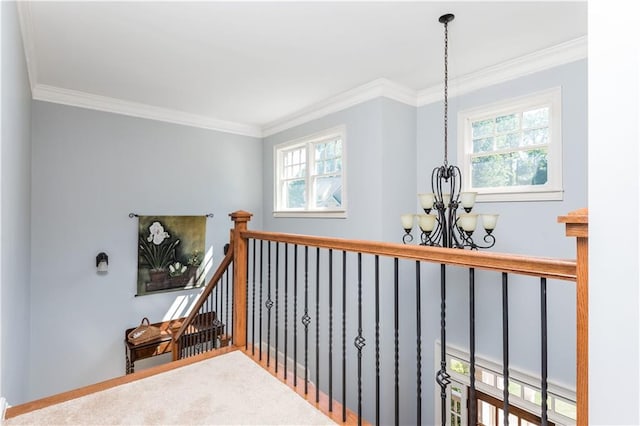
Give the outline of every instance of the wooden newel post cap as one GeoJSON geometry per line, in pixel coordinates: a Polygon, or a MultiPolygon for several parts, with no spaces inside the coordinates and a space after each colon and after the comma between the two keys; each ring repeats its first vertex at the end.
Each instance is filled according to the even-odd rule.
{"type": "Polygon", "coordinates": [[[588,208],[584,208],[568,213],[567,215],[558,217],[558,223],[566,223],[566,235],[574,237],[588,237],[588,208]]]}
{"type": "Polygon", "coordinates": [[[237,223],[246,222],[250,221],[250,220],[253,215],[254,214],[244,211],[240,210],[242,211],[236,211],[228,215],[231,217],[231,220],[237,223]]]}

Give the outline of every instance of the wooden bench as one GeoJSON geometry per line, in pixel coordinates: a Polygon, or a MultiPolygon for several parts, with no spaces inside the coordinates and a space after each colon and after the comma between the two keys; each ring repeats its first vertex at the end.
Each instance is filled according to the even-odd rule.
{"type": "Polygon", "coordinates": [[[137,360],[144,359],[164,354],[172,353],[172,328],[180,326],[185,318],[178,319],[150,324],[160,328],[161,332],[159,337],[150,341],[135,345],[129,342],[127,338],[128,334],[137,327],[133,327],[125,330],[124,338],[125,346],[126,375],[135,372],[135,363],[137,360]]]}
{"type": "MultiPolygon", "coordinates": [[[[126,329],[124,337],[125,347],[126,375],[135,372],[135,363],[137,360],[149,358],[160,355],[172,353],[173,347],[173,333],[179,329],[186,318],[178,318],[178,319],[150,324],[152,326],[159,327],[161,332],[159,337],[150,341],[135,345],[128,341],[127,335],[137,327],[126,329]]],[[[205,334],[209,335],[213,332],[212,336],[216,337],[218,347],[225,347],[229,345],[231,339],[230,335],[224,334],[224,323],[213,329],[210,325],[216,317],[215,312],[210,312],[205,314],[201,314],[195,317],[192,326],[188,328],[188,333],[196,335],[201,334],[205,334]]]]}

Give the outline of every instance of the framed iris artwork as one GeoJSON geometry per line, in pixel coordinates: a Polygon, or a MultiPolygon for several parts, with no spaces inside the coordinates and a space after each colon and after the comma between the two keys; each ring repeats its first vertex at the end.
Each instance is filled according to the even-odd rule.
{"type": "Polygon", "coordinates": [[[206,216],[138,216],[139,220],[138,233],[138,263],[137,296],[199,287],[204,283],[203,262],[205,243],[206,216]]]}

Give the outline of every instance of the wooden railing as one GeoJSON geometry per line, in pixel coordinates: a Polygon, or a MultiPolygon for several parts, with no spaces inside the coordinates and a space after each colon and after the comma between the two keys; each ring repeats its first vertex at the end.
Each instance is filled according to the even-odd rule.
{"type": "MultiPolygon", "coordinates": [[[[215,312],[221,308],[212,305],[210,297],[228,283],[231,266],[232,321],[226,332],[232,331],[232,346],[215,349],[218,354],[241,349],[334,420],[346,424],[363,424],[362,407],[361,359],[364,342],[362,332],[362,277],[358,266],[358,282],[357,303],[350,299],[349,312],[358,320],[358,335],[354,341],[358,356],[358,399],[346,397],[343,378],[342,401],[334,400],[331,373],[327,384],[318,380],[318,343],[316,339],[316,376],[313,383],[308,377],[306,348],[303,372],[296,363],[291,364],[287,356],[287,312],[284,316],[284,357],[278,355],[278,295],[279,271],[286,271],[287,261],[282,269],[278,267],[278,247],[283,246],[285,255],[290,246],[296,269],[298,248],[304,247],[305,304],[290,318],[305,325],[305,349],[308,327],[314,320],[318,336],[318,307],[307,309],[306,291],[310,273],[307,267],[309,247],[315,248],[316,257],[321,249],[329,251],[328,259],[333,259],[333,250],[341,252],[343,261],[349,253],[356,253],[359,265],[362,255],[374,256],[376,266],[375,287],[366,291],[376,293],[375,334],[376,360],[376,402],[375,423],[379,423],[379,383],[378,379],[379,301],[378,258],[389,257],[397,264],[400,258],[416,263],[416,305],[417,401],[417,418],[421,419],[421,349],[420,290],[431,283],[420,281],[422,263],[434,263],[445,272],[446,265],[469,268],[471,301],[475,270],[480,269],[499,272],[503,279],[503,299],[506,295],[506,277],[512,274],[539,277],[541,289],[541,305],[546,290],[546,278],[576,282],[576,383],[577,425],[588,426],[588,211],[584,209],[559,217],[558,221],[566,224],[566,236],[577,237],[577,261],[572,261],[393,244],[253,231],[246,229],[252,214],[240,211],[230,215],[235,224],[225,257],[184,322],[174,329],[174,355],[183,353],[184,345],[199,344],[197,340],[180,342],[199,325],[214,323],[214,334],[219,326],[215,312]],[[263,337],[256,338],[253,323],[256,319],[255,292],[258,281],[262,292],[262,279],[266,277],[267,286],[274,282],[276,316],[274,345],[270,344],[269,327],[260,326],[259,331],[267,330],[266,345],[262,350],[263,337]],[[268,263],[271,258],[271,244],[275,244],[275,269],[268,266],[266,276],[262,270],[262,256],[257,276],[256,241],[267,244],[268,263]],[[308,313],[316,314],[315,321],[308,313]]],[[[200,355],[87,387],[9,408],[7,418],[62,402],[205,359],[217,354],[211,353],[200,355]]],[[[395,421],[399,424],[398,393],[398,270],[396,265],[394,326],[395,354],[395,393],[395,421]]],[[[328,339],[329,354],[332,346],[333,312],[331,307],[332,273],[328,277],[329,301],[328,339]]],[[[445,302],[442,298],[441,346],[445,345],[445,302]]],[[[345,348],[344,313],[348,304],[342,297],[342,344],[345,348]]],[[[268,286],[266,308],[269,316],[274,301],[268,286]]],[[[198,329],[195,334],[205,335],[215,342],[216,336],[198,329]]],[[[320,286],[318,261],[315,282],[317,292],[320,286]]],[[[286,311],[287,276],[285,272],[284,298],[286,311]]],[[[447,286],[443,273],[440,281],[442,291],[447,286]]],[[[504,366],[504,377],[509,375],[508,366],[504,366]]],[[[507,392],[504,410],[509,408],[507,392]]],[[[334,263],[329,260],[329,272],[334,263]]],[[[345,277],[342,282],[344,292],[346,282],[345,277]]],[[[265,308],[259,305],[260,315],[265,308]]],[[[470,347],[475,346],[472,336],[470,347]]],[[[343,355],[343,372],[345,368],[345,359],[343,355]]],[[[543,388],[547,380],[543,377],[543,388]]]]}
{"type": "Polygon", "coordinates": [[[588,425],[588,351],[588,243],[588,211],[586,208],[571,212],[565,216],[558,217],[558,222],[566,224],[566,236],[571,237],[576,237],[576,250],[577,254],[576,265],[576,325],[577,329],[576,356],[576,375],[577,425],[588,425]]]}
{"type": "MultiPolygon", "coordinates": [[[[224,324],[220,319],[227,321],[235,316],[233,309],[231,315],[222,315],[223,311],[228,310],[228,305],[223,307],[223,297],[219,294],[222,287],[223,278],[228,277],[230,267],[233,262],[234,254],[234,237],[231,241],[219,266],[191,309],[189,315],[182,321],[177,323],[172,329],[172,355],[174,361],[227,345],[228,341],[224,324]],[[218,295],[214,292],[219,289],[218,295]]],[[[227,292],[227,300],[231,296],[232,304],[235,297],[236,290],[232,286],[227,292]]]]}
{"type": "MultiPolygon", "coordinates": [[[[429,263],[442,266],[443,276],[445,266],[456,266],[468,268],[472,276],[475,269],[502,272],[504,295],[506,297],[506,278],[508,274],[513,274],[539,277],[546,298],[546,278],[576,282],[577,298],[577,382],[576,386],[577,404],[577,425],[588,425],[588,393],[587,298],[588,279],[587,266],[587,210],[581,210],[559,218],[560,222],[566,223],[567,235],[577,237],[577,261],[481,252],[365,241],[360,241],[247,230],[247,223],[251,217],[250,213],[240,211],[230,215],[235,224],[232,235],[234,281],[233,345],[244,348],[248,352],[255,353],[255,345],[263,344],[263,336],[256,338],[254,334],[249,337],[249,321],[256,322],[255,297],[252,302],[253,312],[249,309],[251,297],[249,293],[250,286],[255,293],[256,285],[256,262],[257,252],[255,241],[266,242],[269,248],[269,258],[267,262],[271,261],[271,243],[275,244],[276,250],[281,245],[286,249],[291,246],[295,248],[296,257],[298,247],[312,248],[318,251],[316,260],[319,265],[319,249],[328,250],[330,258],[333,251],[345,253],[357,253],[359,262],[363,254],[374,256],[377,262],[379,257],[412,261],[416,261],[416,287],[418,303],[416,307],[418,330],[420,330],[420,282],[420,264],[429,263]],[[250,247],[250,241],[254,241],[252,253],[250,247]]],[[[271,298],[271,287],[264,306],[258,304],[258,311],[260,315],[258,331],[275,332],[275,347],[268,340],[264,350],[257,350],[261,359],[263,354],[269,358],[274,351],[274,361],[270,367],[277,372],[279,365],[286,381],[287,370],[296,371],[299,367],[290,361],[286,353],[287,323],[290,313],[283,313],[285,324],[278,325],[278,299],[276,286],[275,327],[262,325],[262,315],[263,309],[270,322],[274,302],[271,298]],[[278,359],[278,332],[285,340],[285,355],[278,359]],[[285,328],[284,335],[280,329],[285,328]]],[[[259,279],[263,278],[271,285],[272,273],[275,274],[274,285],[281,279],[277,275],[282,266],[277,266],[278,254],[273,272],[270,265],[268,271],[262,271],[262,249],[261,247],[259,279]]],[[[310,322],[317,321],[318,306],[316,305],[316,319],[307,316],[310,310],[305,309],[292,316],[293,323],[302,322],[306,332],[310,322]]],[[[328,401],[324,406],[324,411],[338,421],[345,421],[345,415],[337,416],[332,409],[332,392],[330,387],[327,395],[323,398],[328,401]]],[[[361,414],[362,399],[362,389],[358,389],[358,396],[353,408],[357,405],[359,422],[363,421],[361,414]]],[[[397,329],[396,332],[396,422],[398,421],[397,346],[397,329]]],[[[361,333],[362,317],[360,319],[359,335],[355,338],[355,346],[364,345],[364,339],[361,333]]],[[[362,313],[361,303],[362,293],[361,283],[359,283],[358,294],[358,311],[360,318],[362,313]]],[[[417,335],[418,368],[421,372],[420,358],[421,346],[421,336],[417,335]]],[[[418,414],[420,418],[421,402],[421,383],[418,377],[418,414]]],[[[316,385],[315,403],[321,408],[318,402],[323,399],[316,385]]],[[[442,323],[444,328],[444,289],[446,285],[442,279],[443,303],[442,323]]],[[[379,329],[376,317],[376,352],[379,329]]],[[[545,399],[541,418],[546,418],[545,399]]],[[[304,374],[307,375],[306,348],[304,374]]],[[[343,395],[342,403],[346,406],[347,397],[343,395]]],[[[546,391],[546,377],[543,377],[543,387],[546,391]]],[[[308,271],[304,270],[305,287],[308,271]]],[[[358,350],[358,357],[362,357],[361,346],[358,350]]],[[[305,377],[305,393],[309,380],[305,377]]],[[[379,362],[379,354],[376,353],[376,364],[379,362]]],[[[379,409],[376,404],[376,422],[379,409]]],[[[508,400],[504,408],[508,412],[508,400]]],[[[317,286],[320,286],[317,272],[317,286]]],[[[444,338],[445,328],[440,336],[444,338]]],[[[313,402],[313,396],[306,397],[313,402]]],[[[314,377],[315,382],[319,381],[319,377],[314,377]]],[[[260,281],[260,291],[262,291],[262,281],[260,281]]],[[[358,388],[362,384],[359,377],[358,388]]],[[[316,357],[316,370],[319,363],[316,357]]],[[[447,378],[440,377],[445,383],[447,378]]],[[[509,375],[507,367],[505,377],[509,375]]],[[[508,399],[508,390],[504,396],[508,399]]],[[[285,292],[287,287],[285,275],[285,292]]],[[[349,309],[357,309],[354,305],[349,309]]],[[[316,335],[318,330],[316,323],[316,335]]],[[[316,342],[316,348],[320,347],[316,342]]]]}

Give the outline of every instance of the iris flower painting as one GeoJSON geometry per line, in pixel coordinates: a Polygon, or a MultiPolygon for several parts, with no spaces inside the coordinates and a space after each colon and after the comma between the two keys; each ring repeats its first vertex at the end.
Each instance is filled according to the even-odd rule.
{"type": "Polygon", "coordinates": [[[206,221],[204,216],[139,216],[138,249],[138,275],[137,292],[138,296],[161,292],[179,290],[202,286],[203,279],[201,267],[203,259],[206,221]]]}

